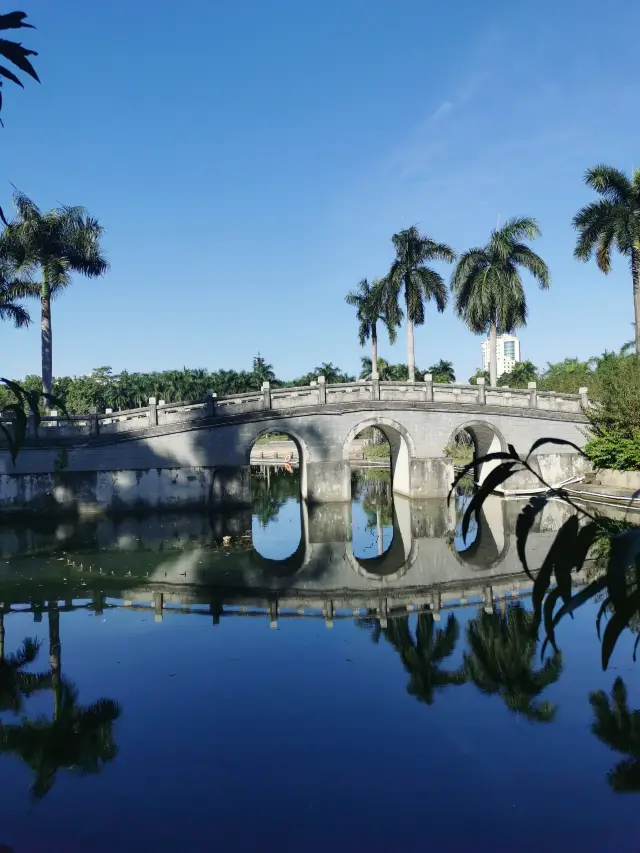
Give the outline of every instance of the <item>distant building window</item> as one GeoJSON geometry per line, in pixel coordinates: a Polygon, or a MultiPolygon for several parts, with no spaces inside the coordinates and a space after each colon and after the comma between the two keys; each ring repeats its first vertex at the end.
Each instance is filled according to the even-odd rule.
{"type": "Polygon", "coordinates": [[[508,341],[504,343],[504,357],[515,359],[515,341],[508,341]]]}

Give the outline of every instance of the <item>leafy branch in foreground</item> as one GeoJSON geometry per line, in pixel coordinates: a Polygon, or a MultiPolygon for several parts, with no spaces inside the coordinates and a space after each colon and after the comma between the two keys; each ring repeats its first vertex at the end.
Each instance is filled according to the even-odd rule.
{"type": "MultiPolygon", "coordinates": [[[[516,473],[527,472],[537,479],[547,491],[546,495],[535,495],[519,514],[516,524],[517,553],[523,569],[533,582],[532,600],[533,608],[532,631],[536,637],[543,622],[546,636],[542,649],[543,657],[548,643],[557,652],[555,630],[562,619],[599,594],[604,594],[596,620],[596,629],[601,640],[602,666],[606,670],[619,636],[640,611],[640,526],[617,530],[573,502],[565,489],[552,487],[530,463],[536,450],[546,444],[569,446],[582,455],[581,449],[571,442],[559,439],[543,438],[533,443],[526,457],[521,458],[511,444],[507,451],[488,454],[463,467],[456,477],[448,498],[449,502],[459,482],[477,466],[487,462],[500,462],[479,485],[465,511],[460,529],[465,543],[472,516],[477,518],[487,497],[516,473]],[[527,538],[537,517],[551,498],[559,498],[576,510],[560,528],[542,564],[534,571],[528,564],[526,553],[527,538]],[[580,572],[597,544],[604,539],[610,542],[603,573],[573,595],[571,574],[580,572]],[[612,614],[601,635],[601,621],[606,612],[612,614]]],[[[639,633],[633,652],[634,660],[640,637],[639,633]]]]}
{"type": "Polygon", "coordinates": [[[41,421],[39,403],[42,398],[51,405],[58,405],[66,416],[64,408],[55,397],[38,390],[28,389],[21,385],[5,378],[0,377],[0,382],[15,396],[15,401],[7,404],[3,408],[0,423],[0,433],[5,437],[13,464],[26,440],[28,428],[28,412],[33,416],[36,430],[41,421]]]}

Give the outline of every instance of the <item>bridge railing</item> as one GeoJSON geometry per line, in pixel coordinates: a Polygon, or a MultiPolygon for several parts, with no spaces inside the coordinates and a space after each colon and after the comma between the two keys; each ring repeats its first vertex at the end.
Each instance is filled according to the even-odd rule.
{"type": "MultiPolygon", "coordinates": [[[[459,407],[484,406],[518,409],[533,409],[548,412],[579,414],[589,405],[586,388],[581,388],[579,394],[565,394],[538,391],[535,382],[530,382],[527,389],[512,389],[507,387],[489,388],[478,378],[477,385],[445,384],[434,383],[431,374],[426,374],[422,382],[396,382],[369,380],[347,383],[327,384],[322,376],[308,386],[273,388],[265,382],[260,390],[218,397],[210,391],[205,400],[167,404],[164,400],[149,399],[149,405],[135,409],[114,411],[108,408],[103,414],[94,410],[84,415],[65,416],[54,411],[43,417],[37,431],[33,416],[29,418],[29,437],[57,437],[92,436],[134,432],[171,424],[226,417],[266,410],[286,410],[325,405],[337,405],[364,402],[410,402],[459,407]]],[[[0,423],[11,424],[11,418],[0,414],[0,423]]]]}

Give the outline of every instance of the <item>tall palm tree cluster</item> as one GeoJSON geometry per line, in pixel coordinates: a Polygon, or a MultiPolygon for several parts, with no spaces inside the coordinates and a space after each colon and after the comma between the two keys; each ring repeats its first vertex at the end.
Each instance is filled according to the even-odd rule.
{"type": "MultiPolygon", "coordinates": [[[[380,378],[378,351],[377,324],[383,323],[393,344],[397,327],[406,319],[409,381],[415,381],[414,328],[425,323],[425,306],[432,300],[438,312],[445,311],[450,291],[456,313],[473,333],[488,335],[490,344],[489,380],[492,386],[497,386],[497,336],[512,332],[527,323],[527,303],[522,274],[527,272],[542,289],[548,289],[551,278],[547,264],[527,244],[541,235],[538,223],[532,217],[514,217],[492,231],[486,246],[470,248],[458,255],[451,247],[420,233],[415,226],[392,235],[395,257],[387,274],[370,285],[364,278],[357,291],[348,293],[345,301],[356,307],[361,346],[371,339],[371,377],[380,378]],[[435,260],[455,264],[448,289],[441,274],[431,265],[435,260]]],[[[640,355],[640,167],[630,178],[618,169],[602,164],[586,171],[585,183],[601,196],[600,200],[586,205],[575,216],[572,223],[578,235],[574,254],[577,259],[587,262],[594,254],[599,268],[605,274],[610,273],[613,248],[629,260],[633,288],[635,352],[640,355]]],[[[529,363],[512,380],[519,383],[536,378],[534,366],[529,363]]]]}

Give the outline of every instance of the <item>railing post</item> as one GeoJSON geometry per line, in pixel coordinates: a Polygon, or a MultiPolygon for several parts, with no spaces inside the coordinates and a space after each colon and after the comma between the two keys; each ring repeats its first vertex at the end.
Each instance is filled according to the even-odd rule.
{"type": "Polygon", "coordinates": [[[493,613],[493,591],[491,586],[486,586],[483,591],[484,607],[485,613],[493,613]]]}
{"type": "Polygon", "coordinates": [[[486,405],[486,395],[485,380],[482,376],[476,379],[477,387],[477,401],[478,405],[486,405]]]}
{"type": "Polygon", "coordinates": [[[579,387],[580,402],[582,407],[587,408],[589,403],[588,398],[588,387],[579,387]]]}
{"type": "Polygon", "coordinates": [[[318,383],[318,402],[320,406],[326,404],[326,382],[325,377],[322,375],[318,377],[317,381],[318,383]]]}
{"type": "Polygon", "coordinates": [[[90,408],[89,412],[90,416],[90,435],[94,436],[98,436],[99,430],[97,413],[97,409],[95,406],[90,408]]]}
{"type": "Polygon", "coordinates": [[[434,398],[433,381],[433,376],[430,372],[424,375],[425,389],[425,398],[426,402],[433,402],[434,398]]]}
{"type": "Polygon", "coordinates": [[[157,401],[155,397],[150,397],[148,402],[149,402],[149,427],[157,426],[158,422],[157,409],[157,401]]]}
{"type": "Polygon", "coordinates": [[[440,621],[441,599],[441,593],[438,591],[432,594],[432,604],[431,608],[432,616],[434,621],[440,621]]]}
{"type": "Polygon", "coordinates": [[[537,383],[534,381],[528,383],[529,397],[529,408],[537,408],[537,383]]]}
{"type": "Polygon", "coordinates": [[[372,379],[372,400],[376,401],[380,401],[380,379],[372,379]]]}
{"type": "Polygon", "coordinates": [[[27,418],[27,437],[32,438],[37,438],[37,429],[35,417],[32,411],[29,410],[27,418]]]}
{"type": "Polygon", "coordinates": [[[271,409],[271,397],[270,384],[267,380],[262,383],[263,403],[263,409],[271,409]]]}
{"type": "Polygon", "coordinates": [[[163,593],[156,592],[154,595],[154,613],[155,611],[154,620],[157,622],[161,622],[163,618],[164,598],[163,593]]]}
{"type": "Polygon", "coordinates": [[[215,413],[215,400],[217,396],[213,390],[208,390],[207,392],[206,407],[205,412],[207,417],[213,417],[215,413]]]}

